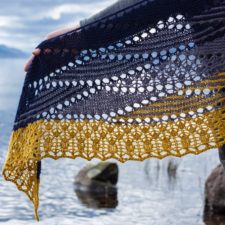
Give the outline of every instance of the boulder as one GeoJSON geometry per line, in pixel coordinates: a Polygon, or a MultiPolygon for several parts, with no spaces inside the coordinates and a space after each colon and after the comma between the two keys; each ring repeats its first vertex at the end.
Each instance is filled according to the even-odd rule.
{"type": "Polygon", "coordinates": [[[204,221],[205,225],[225,225],[225,216],[223,215],[218,215],[207,213],[205,213],[204,216],[204,221]]]}
{"type": "Polygon", "coordinates": [[[225,171],[222,165],[219,165],[214,169],[206,181],[205,186],[205,214],[209,214],[213,215],[214,214],[221,214],[225,215],[225,171]]]}
{"type": "Polygon", "coordinates": [[[118,175],[119,171],[118,167],[116,163],[108,162],[101,162],[95,165],[90,163],[80,170],[78,174],[76,175],[74,185],[76,194],[80,201],[87,206],[93,208],[114,208],[118,205],[117,194],[117,189],[116,185],[118,181],[118,175]]]}
{"type": "Polygon", "coordinates": [[[223,164],[224,170],[225,168],[225,145],[223,145],[223,146],[219,148],[219,156],[222,166],[223,164]]]}

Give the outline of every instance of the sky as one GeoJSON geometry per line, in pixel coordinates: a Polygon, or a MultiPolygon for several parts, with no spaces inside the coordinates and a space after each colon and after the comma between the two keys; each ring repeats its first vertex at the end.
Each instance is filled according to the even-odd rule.
{"type": "Polygon", "coordinates": [[[117,0],[0,0],[0,43],[8,46],[17,48],[27,52],[33,49],[43,40],[47,33],[64,26],[70,26],[71,24],[75,24],[82,19],[87,18],[92,15],[96,13],[115,2],[117,0]]]}

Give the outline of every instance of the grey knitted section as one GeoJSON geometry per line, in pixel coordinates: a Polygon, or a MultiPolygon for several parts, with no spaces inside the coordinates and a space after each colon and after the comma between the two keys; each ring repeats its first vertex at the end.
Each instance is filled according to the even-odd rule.
{"type": "MultiPolygon", "coordinates": [[[[181,113],[185,110],[194,111],[194,116],[216,109],[215,104],[224,98],[224,94],[218,96],[217,86],[224,86],[224,81],[215,76],[217,73],[225,71],[225,4],[223,0],[216,6],[202,10],[197,15],[185,16],[178,12],[172,14],[166,18],[150,24],[130,35],[117,39],[113,42],[93,48],[83,48],[64,63],[65,54],[75,49],[66,48],[59,54],[55,48],[50,48],[50,54],[47,47],[43,50],[44,54],[34,60],[42,63],[43,73],[34,74],[35,62],[25,83],[15,123],[15,129],[35,120],[66,119],[81,120],[85,119],[98,120],[102,119],[108,122],[125,122],[116,119],[117,115],[128,119],[136,110],[142,109],[143,113],[136,114],[137,116],[151,118],[157,117],[157,121],[161,121],[164,114],[155,103],[169,103],[163,106],[168,117],[167,121],[172,120],[171,114],[181,113]],[[198,97],[209,99],[203,106],[197,106],[198,97]],[[169,96],[179,96],[183,99],[180,103],[175,98],[172,103],[169,96]],[[53,67],[53,61],[55,69],[50,72],[45,72],[43,68],[53,67]],[[176,109],[168,111],[169,104],[176,104],[176,109]],[[212,81],[208,90],[208,80],[212,81]]],[[[69,38],[73,35],[81,36],[85,31],[81,30],[60,38],[65,42],[68,37],[68,43],[72,43],[69,38]]],[[[142,118],[137,121],[129,120],[133,123],[140,122],[147,123],[142,118]]],[[[100,22],[107,24],[110,18],[100,22]]],[[[117,26],[127,26],[129,22],[117,26]]],[[[186,117],[191,116],[187,113],[186,117]]]]}

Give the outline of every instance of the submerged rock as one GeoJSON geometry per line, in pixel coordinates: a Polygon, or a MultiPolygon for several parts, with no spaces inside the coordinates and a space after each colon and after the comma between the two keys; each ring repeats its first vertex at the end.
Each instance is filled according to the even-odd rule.
{"type": "Polygon", "coordinates": [[[208,178],[205,185],[205,216],[210,215],[216,215],[220,214],[225,215],[225,171],[222,165],[219,165],[214,169],[208,178]]]}
{"type": "Polygon", "coordinates": [[[81,169],[75,178],[75,183],[74,181],[76,195],[82,203],[89,207],[94,208],[114,208],[118,205],[117,194],[117,189],[116,185],[118,181],[118,175],[119,171],[118,167],[116,163],[108,162],[101,162],[95,165],[89,164],[82,169],[81,169]]]}

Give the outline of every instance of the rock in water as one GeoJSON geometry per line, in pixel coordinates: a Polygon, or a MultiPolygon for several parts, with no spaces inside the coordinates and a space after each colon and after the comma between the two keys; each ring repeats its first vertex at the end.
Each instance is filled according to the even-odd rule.
{"type": "Polygon", "coordinates": [[[211,174],[208,178],[205,185],[205,214],[223,214],[224,216],[225,212],[225,171],[222,165],[219,165],[213,170],[211,174]]]}
{"type": "Polygon", "coordinates": [[[79,171],[79,172],[75,178],[75,185],[78,185],[89,186],[94,183],[97,183],[103,185],[115,186],[117,184],[118,178],[118,167],[116,163],[106,162],[101,162],[95,165],[91,164],[89,164],[79,171]]]}
{"type": "Polygon", "coordinates": [[[117,196],[117,189],[116,185],[118,181],[118,175],[119,171],[118,167],[116,163],[108,162],[101,162],[95,165],[89,164],[82,169],[81,169],[75,178],[75,191],[78,197],[82,203],[89,207],[94,208],[114,208],[118,205],[117,196]]]}
{"type": "Polygon", "coordinates": [[[222,166],[223,164],[224,170],[225,168],[225,145],[224,145],[220,148],[219,149],[219,156],[222,166]]]}
{"type": "Polygon", "coordinates": [[[223,215],[206,214],[205,214],[204,217],[204,221],[205,225],[225,225],[225,216],[223,215]]]}

